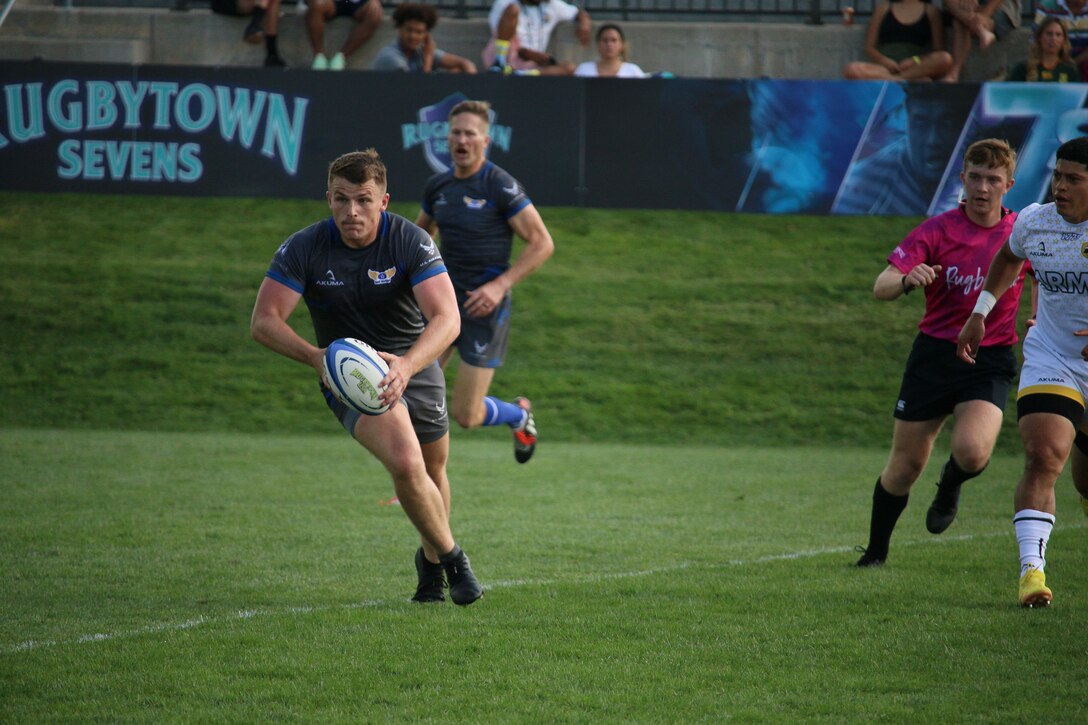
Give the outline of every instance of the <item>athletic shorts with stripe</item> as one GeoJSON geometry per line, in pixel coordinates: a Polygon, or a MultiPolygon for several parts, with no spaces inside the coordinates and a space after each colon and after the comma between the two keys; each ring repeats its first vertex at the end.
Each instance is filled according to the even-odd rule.
{"type": "Polygon", "coordinates": [[[463,304],[467,298],[458,293],[458,305],[462,309],[460,334],[454,344],[462,361],[475,367],[486,368],[499,368],[504,361],[508,341],[512,308],[512,297],[508,293],[492,313],[483,317],[472,317],[463,313],[463,304]]]}
{"type": "MultiPolygon", "coordinates": [[[[414,429],[420,444],[428,444],[440,439],[449,431],[449,421],[446,406],[446,391],[444,374],[436,361],[413,377],[409,382],[399,403],[407,406],[414,429]]],[[[329,389],[321,384],[321,389],[327,404],[349,435],[353,435],[355,424],[362,414],[341,403],[329,389]]]]}
{"type": "Polygon", "coordinates": [[[1031,413],[1042,412],[1057,414],[1069,419],[1077,429],[1076,446],[1088,456],[1088,423],[1085,419],[1085,402],[1088,397],[1088,363],[1081,359],[1070,360],[1058,354],[1029,330],[1023,345],[1025,361],[1021,371],[1017,400],[1018,419],[1031,413]]]}

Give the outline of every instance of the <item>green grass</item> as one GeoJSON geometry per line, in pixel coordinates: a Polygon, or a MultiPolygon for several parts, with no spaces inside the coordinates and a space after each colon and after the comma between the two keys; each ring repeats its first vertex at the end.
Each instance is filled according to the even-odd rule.
{"type": "MultiPolygon", "coordinates": [[[[917,219],[782,217],[685,212],[543,209],[558,248],[551,261],[516,290],[514,329],[507,363],[495,378],[498,396],[530,395],[552,441],[784,445],[885,443],[901,371],[923,304],[920,296],[887,304],[873,300],[870,288],[887,255],[917,219]]],[[[289,233],[328,213],[322,203],[284,200],[142,198],[0,193],[0,338],[1,425],[129,430],[330,433],[328,415],[316,401],[311,370],[270,353],[249,339],[248,323],[255,294],[275,248],[289,233]]],[[[300,332],[312,337],[304,307],[292,318],[300,332]]],[[[405,203],[395,208],[413,219],[418,207],[405,203]]]]}
{"type": "Polygon", "coordinates": [[[7,430],[0,433],[0,557],[5,571],[0,628],[0,721],[82,721],[518,722],[875,721],[1023,722],[1039,717],[1075,723],[1088,716],[1079,664],[1086,654],[1081,633],[1088,610],[1088,559],[1071,486],[1063,479],[1049,571],[1057,601],[1050,611],[1022,611],[1015,603],[1016,547],[1010,522],[1010,492],[1020,461],[1006,454],[965,491],[961,519],[941,538],[924,533],[925,486],[903,517],[888,566],[881,570],[852,569],[852,545],[864,540],[871,480],[884,455],[875,449],[645,446],[547,443],[528,467],[512,463],[504,436],[482,434],[457,445],[451,471],[456,493],[454,524],[488,590],[483,600],[469,608],[413,605],[412,532],[400,509],[377,503],[391,494],[385,475],[345,437],[7,430]]]}
{"type": "MultiPolygon", "coordinates": [[[[1066,473],[1058,485],[1059,516],[1048,557],[1055,607],[1024,612],[1015,604],[1016,544],[1009,518],[1021,458],[1011,408],[996,457],[983,477],[967,485],[960,518],[942,537],[925,534],[923,516],[948,440],[943,436],[895,536],[889,566],[873,572],[850,567],[866,537],[872,484],[887,455],[891,407],[922,304],[920,297],[879,304],[869,290],[889,251],[917,220],[543,209],[557,245],[556,257],[516,291],[514,336],[494,392],[533,396],[543,439],[537,457],[526,467],[513,464],[508,433],[454,431],[450,465],[454,494],[453,526],[489,592],[473,607],[412,606],[414,533],[400,509],[378,503],[392,495],[386,473],[339,429],[316,395],[310,370],[264,350],[248,337],[248,315],[271,254],[287,234],[327,213],[321,202],[110,197],[0,193],[0,623],[0,722],[698,722],[1020,722],[1042,718],[1069,723],[1088,720],[1082,677],[1088,573],[1084,526],[1066,473]]],[[[301,308],[295,326],[310,335],[301,308]]],[[[413,218],[415,204],[394,208],[413,218]]]]}

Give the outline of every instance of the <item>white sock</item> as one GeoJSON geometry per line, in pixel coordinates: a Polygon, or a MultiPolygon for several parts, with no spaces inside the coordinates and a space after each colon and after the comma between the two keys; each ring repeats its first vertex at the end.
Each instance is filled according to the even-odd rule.
{"type": "Polygon", "coordinates": [[[1045,567],[1045,554],[1048,541],[1055,522],[1055,517],[1047,512],[1029,509],[1024,509],[1015,513],[1013,521],[1019,546],[1021,570],[1022,577],[1030,567],[1042,571],[1045,567]]]}

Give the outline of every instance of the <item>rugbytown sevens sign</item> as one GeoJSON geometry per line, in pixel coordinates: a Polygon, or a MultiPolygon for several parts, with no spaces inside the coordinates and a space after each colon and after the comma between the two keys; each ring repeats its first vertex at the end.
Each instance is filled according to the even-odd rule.
{"type": "Polygon", "coordinates": [[[244,149],[257,149],[262,156],[277,160],[287,174],[294,176],[298,171],[308,100],[258,89],[192,82],[66,79],[49,84],[41,82],[16,83],[2,86],[3,114],[7,127],[0,126],[0,159],[5,148],[60,135],[56,148],[56,175],[61,179],[194,183],[205,173],[199,141],[133,139],[147,132],[179,132],[194,136],[217,132],[224,142],[239,144],[244,149]],[[94,138],[98,135],[126,135],[130,138],[94,138]]]}

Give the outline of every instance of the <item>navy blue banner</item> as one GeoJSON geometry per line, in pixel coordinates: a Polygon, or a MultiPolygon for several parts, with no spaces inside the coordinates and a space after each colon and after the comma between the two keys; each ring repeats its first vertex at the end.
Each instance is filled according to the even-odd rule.
{"type": "Polygon", "coordinates": [[[1045,199],[1053,154],[1060,142],[1088,132],[1088,84],[900,84],[883,82],[667,79],[631,80],[369,73],[268,72],[263,69],[0,62],[0,188],[15,190],[314,198],[323,194],[327,163],[342,152],[374,146],[390,168],[390,192],[397,200],[416,200],[428,176],[449,166],[445,122],[451,106],[465,98],[489,99],[494,109],[490,158],[523,181],[536,204],[623,208],[686,208],[771,213],[854,214],[934,214],[953,207],[959,197],[961,156],[968,143],[983,137],[1005,137],[1018,151],[1017,183],[1006,201],[1014,209],[1045,199]]]}

